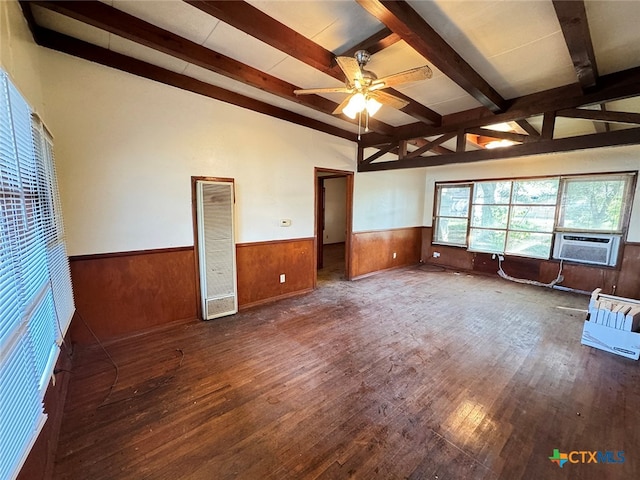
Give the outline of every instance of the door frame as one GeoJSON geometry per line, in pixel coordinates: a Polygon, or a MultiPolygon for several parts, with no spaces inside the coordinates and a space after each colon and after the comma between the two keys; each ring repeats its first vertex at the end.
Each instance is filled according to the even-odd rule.
{"type": "Polygon", "coordinates": [[[328,178],[346,178],[346,203],[345,208],[346,212],[345,239],[345,274],[348,281],[352,279],[352,231],[353,207],[354,172],[350,171],[316,167],[315,166],[314,171],[314,263],[314,289],[317,285],[318,251],[322,247],[323,237],[322,224],[324,219],[320,217],[322,194],[321,188],[323,183],[322,180],[328,178]]]}

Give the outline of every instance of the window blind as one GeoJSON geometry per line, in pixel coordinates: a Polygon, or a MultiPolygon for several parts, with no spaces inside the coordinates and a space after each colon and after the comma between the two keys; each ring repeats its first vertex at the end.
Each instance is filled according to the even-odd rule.
{"type": "Polygon", "coordinates": [[[43,410],[43,398],[60,350],[60,345],[74,312],[74,307],[68,260],[65,244],[60,201],[57,188],[52,140],[38,117],[32,114],[30,107],[4,72],[0,70],[0,240],[0,414],[0,478],[15,478],[46,420],[46,415],[43,410]]]}

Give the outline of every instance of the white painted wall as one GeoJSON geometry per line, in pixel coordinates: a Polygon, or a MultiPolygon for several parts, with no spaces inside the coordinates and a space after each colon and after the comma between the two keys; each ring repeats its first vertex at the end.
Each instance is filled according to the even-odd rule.
{"type": "MultiPolygon", "coordinates": [[[[424,222],[424,226],[432,226],[432,221],[435,193],[435,183],[443,181],[474,180],[497,178],[512,178],[516,177],[590,173],[604,173],[620,171],[636,171],[640,169],[640,145],[595,149],[534,156],[515,159],[490,161],[448,166],[428,167],[426,171],[424,222]]],[[[638,182],[632,207],[631,218],[627,240],[631,242],[640,242],[640,182],[638,182]]]]}
{"type": "Polygon", "coordinates": [[[346,235],[346,177],[328,178],[324,180],[325,192],[325,225],[323,239],[323,244],[329,244],[345,242],[346,235]]]}
{"type": "Polygon", "coordinates": [[[49,111],[48,122],[54,136],[70,255],[160,248],[193,244],[190,178],[194,176],[232,177],[236,180],[237,240],[242,242],[311,237],[314,232],[314,166],[351,170],[355,167],[355,144],[315,131],[54,52],[45,51],[42,62],[48,73],[45,88],[49,111]],[[292,219],[291,227],[279,227],[281,218],[292,219]]]}
{"type": "MultiPolygon", "coordinates": [[[[355,171],[356,148],[355,143],[55,52],[41,49],[41,65],[47,73],[43,87],[47,105],[47,123],[54,134],[57,163],[70,255],[162,248],[193,244],[190,176],[232,177],[236,182],[237,241],[247,242],[310,237],[314,236],[314,167],[355,171]],[[279,227],[279,219],[292,219],[291,227],[279,227]]],[[[354,224],[357,229],[381,229],[422,224],[424,178],[415,182],[415,174],[394,173],[355,175],[354,224]]]]}
{"type": "Polygon", "coordinates": [[[383,172],[369,172],[356,175],[354,190],[354,210],[353,231],[356,232],[418,226],[423,226],[425,169],[408,169],[383,172]]]}

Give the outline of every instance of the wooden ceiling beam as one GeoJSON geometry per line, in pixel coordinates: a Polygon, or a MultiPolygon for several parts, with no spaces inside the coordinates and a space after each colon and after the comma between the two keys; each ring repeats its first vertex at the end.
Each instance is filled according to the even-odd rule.
{"type": "Polygon", "coordinates": [[[362,160],[362,164],[368,164],[374,161],[388,153],[398,153],[393,151],[400,146],[396,143],[392,143],[382,148],[377,152],[362,160]]]}
{"type": "Polygon", "coordinates": [[[419,148],[407,154],[405,158],[411,158],[419,156],[428,151],[432,151],[436,147],[449,140],[452,138],[456,137],[457,133],[456,132],[452,132],[447,134],[442,135],[432,141],[428,141],[424,139],[419,139],[421,144],[419,148]]]}
{"type": "MultiPolygon", "coordinates": [[[[600,133],[607,132],[611,130],[611,127],[610,123],[606,122],[594,121],[593,124],[596,131],[596,133],[600,133]]],[[[599,107],[601,111],[605,111],[607,110],[606,103],[601,103],[599,107]]]]}
{"type": "Polygon", "coordinates": [[[627,124],[640,124],[640,114],[636,113],[620,112],[616,111],[579,109],[567,109],[556,111],[557,116],[569,118],[573,118],[591,120],[601,122],[609,122],[627,124]]]}
{"type": "Polygon", "coordinates": [[[33,31],[36,42],[41,46],[48,48],[161,83],[270,116],[282,120],[356,142],[357,134],[289,111],[195,79],[103,48],[42,27],[36,27],[33,31]]]}
{"type": "MultiPolygon", "coordinates": [[[[320,112],[330,114],[335,110],[337,104],[323,97],[316,95],[308,95],[303,98],[296,96],[293,92],[298,87],[184,38],[100,2],[34,1],[30,3],[56,12],[83,22],[111,33],[227,77],[320,112]]],[[[372,130],[388,135],[393,134],[394,128],[372,118],[368,124],[372,130]]],[[[353,123],[358,123],[343,114],[336,118],[353,123]]]]}
{"type": "MultiPolygon", "coordinates": [[[[332,52],[271,17],[252,5],[244,1],[190,0],[183,1],[218,19],[324,73],[344,82],[344,73],[336,67],[335,56],[332,52]]],[[[407,96],[391,88],[386,90],[410,103],[400,110],[422,122],[432,125],[440,125],[441,116],[407,96]]],[[[397,35],[390,34],[386,29],[381,33],[388,44],[391,35],[396,42],[397,35]]],[[[375,45],[380,45],[380,31],[375,37],[375,45]]],[[[370,44],[371,38],[364,41],[370,44]]]]}
{"type": "MultiPolygon", "coordinates": [[[[640,96],[640,67],[635,67],[627,70],[601,76],[597,86],[584,93],[578,84],[573,84],[555,88],[510,100],[510,105],[506,112],[498,114],[488,114],[484,108],[478,108],[450,115],[443,116],[442,127],[432,127],[417,123],[396,127],[394,139],[401,139],[423,137],[439,135],[460,128],[464,129],[485,126],[497,123],[516,121],[542,114],[546,112],[569,109],[627,98],[640,96]]],[[[383,138],[374,134],[369,134],[362,138],[363,145],[380,144],[383,138]]]]}
{"type": "Polygon", "coordinates": [[[399,36],[386,27],[384,28],[352,47],[346,50],[339,52],[336,56],[344,56],[353,57],[358,50],[366,50],[372,55],[381,51],[391,46],[401,40],[399,36]]]}
{"type": "Polygon", "coordinates": [[[553,5],[557,16],[575,69],[578,82],[584,90],[596,86],[598,79],[598,71],[590,33],[584,1],[580,0],[553,0],[553,5]]]}
{"type": "Polygon", "coordinates": [[[470,163],[481,161],[521,157],[543,154],[635,144],[640,144],[640,127],[636,128],[550,140],[543,140],[500,148],[451,153],[445,155],[410,158],[399,160],[380,162],[366,164],[360,163],[357,171],[364,172],[425,167],[443,165],[470,163]]]}
{"type": "Polygon", "coordinates": [[[534,127],[525,119],[520,119],[515,121],[515,123],[519,125],[527,134],[533,137],[541,136],[540,135],[540,134],[535,127],[534,127]]]}
{"type": "Polygon", "coordinates": [[[408,4],[404,1],[372,0],[356,0],[361,6],[391,30],[396,33],[408,44],[482,104],[494,112],[499,112],[506,109],[507,103],[453,48],[408,4]]]}

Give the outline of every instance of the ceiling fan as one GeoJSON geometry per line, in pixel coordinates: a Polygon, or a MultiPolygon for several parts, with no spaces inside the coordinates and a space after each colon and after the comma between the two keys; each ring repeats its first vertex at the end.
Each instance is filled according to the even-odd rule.
{"type": "Polygon", "coordinates": [[[338,56],[335,60],[346,76],[346,85],[342,87],[306,89],[294,90],[295,95],[327,93],[346,93],[350,95],[333,110],[333,114],[343,113],[353,119],[364,111],[367,117],[372,116],[378,111],[383,104],[399,110],[406,106],[408,102],[396,96],[380,90],[404,83],[413,82],[432,78],[432,70],[427,66],[419,67],[391,75],[379,78],[372,72],[364,68],[372,56],[365,50],[358,50],[353,57],[338,56]]]}

